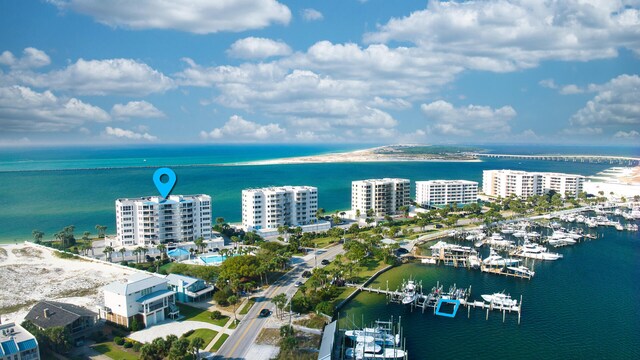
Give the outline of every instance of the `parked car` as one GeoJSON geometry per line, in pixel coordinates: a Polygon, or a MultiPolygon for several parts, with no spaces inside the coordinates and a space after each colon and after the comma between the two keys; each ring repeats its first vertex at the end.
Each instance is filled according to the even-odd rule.
{"type": "Polygon", "coordinates": [[[303,283],[301,281],[297,281],[294,285],[297,287],[301,286],[303,283]]]}
{"type": "Polygon", "coordinates": [[[311,272],[307,270],[308,271],[304,271],[301,275],[302,277],[307,278],[311,277],[312,273],[311,272]]]}
{"type": "Polygon", "coordinates": [[[323,259],[321,262],[322,265],[326,265],[330,264],[330,261],[327,259],[323,259]]]}
{"type": "Polygon", "coordinates": [[[258,317],[268,317],[271,313],[272,312],[268,309],[262,309],[260,312],[258,317]]]}

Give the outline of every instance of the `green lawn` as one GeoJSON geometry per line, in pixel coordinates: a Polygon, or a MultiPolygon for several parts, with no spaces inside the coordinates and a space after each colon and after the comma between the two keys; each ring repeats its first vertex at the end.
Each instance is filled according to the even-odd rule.
{"type": "Polygon", "coordinates": [[[130,349],[126,350],[112,342],[107,342],[103,343],[99,343],[91,347],[102,354],[113,359],[120,360],[136,360],[139,358],[139,354],[130,349]]]}
{"type": "Polygon", "coordinates": [[[254,304],[255,304],[255,300],[251,299],[248,300],[248,301],[239,312],[240,315],[246,315],[254,304]]]}
{"type": "Polygon", "coordinates": [[[220,326],[224,326],[230,318],[228,316],[224,316],[220,319],[216,320],[211,320],[211,312],[183,304],[177,304],[180,310],[181,315],[185,317],[183,320],[200,321],[220,326]]]}
{"type": "Polygon", "coordinates": [[[216,351],[220,349],[220,348],[224,343],[227,339],[229,335],[227,334],[222,334],[221,336],[215,344],[213,345],[212,350],[212,351],[216,351]]]}
{"type": "Polygon", "coordinates": [[[218,332],[214,330],[208,329],[196,329],[195,332],[188,336],[189,341],[190,340],[196,337],[199,337],[203,339],[205,344],[205,347],[217,336],[218,332]]]}
{"type": "Polygon", "coordinates": [[[234,329],[238,326],[239,322],[240,321],[237,321],[233,320],[229,327],[229,329],[234,329]]]}
{"type": "Polygon", "coordinates": [[[330,245],[330,244],[338,242],[339,239],[335,237],[327,236],[329,237],[320,237],[312,240],[316,245],[317,248],[324,248],[330,245]]]}

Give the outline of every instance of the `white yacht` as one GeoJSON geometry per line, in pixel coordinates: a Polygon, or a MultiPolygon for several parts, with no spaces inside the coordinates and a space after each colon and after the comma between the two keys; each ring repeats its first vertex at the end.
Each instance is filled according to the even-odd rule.
{"type": "Polygon", "coordinates": [[[508,266],[517,265],[520,261],[520,260],[509,258],[506,259],[501,256],[491,247],[489,257],[482,260],[483,265],[492,266],[508,266]]]}
{"type": "Polygon", "coordinates": [[[416,286],[415,282],[412,280],[408,280],[407,284],[404,286],[403,290],[403,294],[402,303],[406,305],[407,304],[413,303],[417,297],[416,286]]]}
{"type": "Polygon", "coordinates": [[[510,296],[503,293],[495,293],[490,295],[484,294],[486,295],[481,295],[484,301],[497,305],[512,307],[510,306],[516,306],[517,304],[517,300],[511,298],[510,296]]]}
{"type": "Polygon", "coordinates": [[[517,274],[526,276],[533,277],[535,274],[536,273],[527,267],[523,266],[518,266],[516,267],[507,267],[508,270],[512,271],[517,274]]]}
{"type": "Polygon", "coordinates": [[[521,249],[515,253],[516,256],[520,256],[522,257],[543,260],[556,260],[563,257],[561,254],[548,252],[546,248],[538,244],[527,242],[525,242],[521,249]]]}
{"type": "Polygon", "coordinates": [[[400,339],[400,335],[396,334],[395,336],[384,329],[379,327],[375,327],[371,328],[365,328],[361,330],[349,330],[345,332],[345,336],[359,343],[368,343],[373,342],[379,345],[384,346],[391,346],[391,347],[399,345],[400,339]]]}
{"type": "Polygon", "coordinates": [[[499,247],[509,247],[513,246],[513,241],[507,240],[506,240],[498,233],[493,233],[491,237],[485,241],[488,244],[492,246],[499,247]]]}
{"type": "Polygon", "coordinates": [[[573,245],[577,242],[574,239],[570,238],[549,238],[547,241],[549,245],[556,247],[564,246],[569,245],[573,245]]]}
{"type": "Polygon", "coordinates": [[[374,343],[364,343],[358,342],[354,348],[347,348],[345,352],[345,357],[358,360],[377,359],[403,359],[406,355],[404,350],[398,349],[393,347],[389,348],[384,348],[374,343]]]}

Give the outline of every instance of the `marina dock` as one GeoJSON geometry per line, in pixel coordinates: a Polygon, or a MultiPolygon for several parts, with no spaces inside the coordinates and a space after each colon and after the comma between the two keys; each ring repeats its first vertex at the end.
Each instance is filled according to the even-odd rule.
{"type": "Polygon", "coordinates": [[[424,313],[427,308],[433,309],[434,315],[442,315],[454,318],[456,309],[452,314],[446,314],[438,313],[441,303],[452,303],[456,302],[460,305],[466,307],[468,312],[469,319],[471,308],[479,308],[487,311],[486,319],[488,319],[490,311],[498,311],[503,313],[503,323],[507,313],[514,313],[518,315],[518,324],[520,324],[521,318],[522,296],[517,304],[510,306],[489,302],[473,300],[469,300],[471,292],[471,287],[467,288],[458,288],[455,284],[445,291],[443,285],[439,284],[433,287],[429,293],[423,293],[423,288],[420,281],[417,286],[417,295],[413,301],[408,304],[402,301],[406,294],[399,289],[395,290],[390,290],[387,283],[387,289],[367,287],[359,287],[361,291],[384,295],[387,297],[388,303],[397,303],[411,306],[412,311],[419,308],[424,313]]]}

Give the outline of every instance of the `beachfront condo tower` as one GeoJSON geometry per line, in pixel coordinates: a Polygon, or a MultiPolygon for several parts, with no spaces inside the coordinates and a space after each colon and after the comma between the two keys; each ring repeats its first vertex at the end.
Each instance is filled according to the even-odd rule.
{"type": "Polygon", "coordinates": [[[157,196],[137,198],[125,198],[117,199],[115,203],[116,210],[117,240],[124,246],[140,245],[141,246],[169,242],[193,241],[201,236],[205,240],[211,239],[212,226],[211,221],[211,196],[203,194],[196,195],[171,195],[167,199],[157,196]]]}
{"type": "Polygon", "coordinates": [[[542,195],[554,191],[564,197],[566,195],[574,197],[583,191],[584,176],[580,175],[558,173],[542,172],[532,172],[509,170],[483,170],[483,191],[487,196],[502,197],[506,197],[514,195],[524,199],[534,195],[542,195]]]}
{"type": "Polygon", "coordinates": [[[357,213],[358,209],[362,217],[367,214],[368,210],[372,210],[378,216],[392,215],[401,212],[401,207],[410,205],[410,179],[388,178],[382,179],[373,179],[352,181],[352,194],[351,203],[352,212],[357,213]]]}
{"type": "Polygon", "coordinates": [[[252,189],[246,189],[242,191],[242,223],[244,228],[248,231],[268,229],[276,229],[280,226],[285,226],[294,227],[306,225],[315,222],[318,205],[318,193],[316,187],[306,186],[282,186],[280,187],[272,187],[252,189]]]}
{"type": "Polygon", "coordinates": [[[416,203],[422,206],[430,206],[434,207],[443,206],[449,204],[453,204],[462,205],[477,202],[478,192],[478,183],[473,181],[461,180],[431,180],[429,181],[416,181],[416,203]]]}

